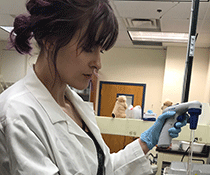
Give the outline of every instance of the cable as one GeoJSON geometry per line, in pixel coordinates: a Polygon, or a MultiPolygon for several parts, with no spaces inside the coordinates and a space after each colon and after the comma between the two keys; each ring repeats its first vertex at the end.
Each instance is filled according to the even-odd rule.
{"type": "Polygon", "coordinates": [[[185,156],[186,156],[188,151],[190,147],[191,146],[189,146],[184,153],[182,158],[181,161],[182,163],[185,156]]]}
{"type": "MultiPolygon", "coordinates": [[[[184,153],[182,158],[181,161],[182,162],[184,158],[187,154],[188,150],[189,150],[190,146],[189,146],[184,153]]],[[[197,136],[193,141],[193,143],[198,141],[198,140],[197,136]]]]}
{"type": "Polygon", "coordinates": [[[176,7],[180,2],[179,2],[173,6],[160,16],[159,19],[160,19],[167,13],[172,9],[176,7]]]}

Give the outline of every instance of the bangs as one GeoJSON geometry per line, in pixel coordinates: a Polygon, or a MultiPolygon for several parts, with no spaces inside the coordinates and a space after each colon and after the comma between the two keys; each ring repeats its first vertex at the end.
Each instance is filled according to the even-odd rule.
{"type": "Polygon", "coordinates": [[[101,2],[98,6],[98,7],[94,9],[92,13],[87,26],[86,25],[86,30],[81,37],[79,43],[79,47],[86,51],[90,51],[96,47],[100,46],[102,49],[106,51],[110,49],[115,43],[117,39],[118,33],[118,23],[116,18],[110,5],[106,3],[101,2]]]}

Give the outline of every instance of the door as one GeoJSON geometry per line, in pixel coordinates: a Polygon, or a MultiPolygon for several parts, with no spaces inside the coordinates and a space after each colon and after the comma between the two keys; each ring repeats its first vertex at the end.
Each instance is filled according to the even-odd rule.
{"type": "Polygon", "coordinates": [[[133,106],[140,105],[142,109],[142,114],[143,112],[144,106],[145,92],[146,88],[146,84],[125,83],[116,82],[112,82],[100,81],[99,94],[98,112],[98,116],[105,116],[109,117],[113,116],[111,114],[115,104],[116,100],[116,98],[120,95],[124,95],[128,97],[129,101],[130,104],[131,102],[133,106]],[[131,100],[129,99],[132,98],[131,100]]]}

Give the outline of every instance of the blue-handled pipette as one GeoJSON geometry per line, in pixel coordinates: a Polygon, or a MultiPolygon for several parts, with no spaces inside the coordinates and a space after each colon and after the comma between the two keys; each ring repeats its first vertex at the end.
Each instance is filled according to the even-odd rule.
{"type": "Polygon", "coordinates": [[[184,120],[186,116],[185,114],[188,113],[190,118],[189,117],[190,124],[190,128],[191,130],[195,130],[197,128],[198,118],[198,117],[201,113],[202,108],[202,104],[198,101],[191,101],[193,102],[188,102],[174,105],[166,108],[163,112],[164,113],[168,111],[175,111],[176,113],[174,116],[166,120],[166,121],[161,131],[161,132],[157,146],[164,149],[164,148],[168,148],[170,146],[172,138],[169,134],[168,130],[173,127],[176,122],[184,120]]]}

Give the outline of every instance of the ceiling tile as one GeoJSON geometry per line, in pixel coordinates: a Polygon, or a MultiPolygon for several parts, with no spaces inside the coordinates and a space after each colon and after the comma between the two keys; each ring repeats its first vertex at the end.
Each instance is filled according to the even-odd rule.
{"type": "Polygon", "coordinates": [[[185,19],[185,20],[169,19],[161,19],[161,31],[166,32],[182,32],[186,33],[187,32],[188,34],[189,30],[189,26],[190,20],[185,19]]]}

